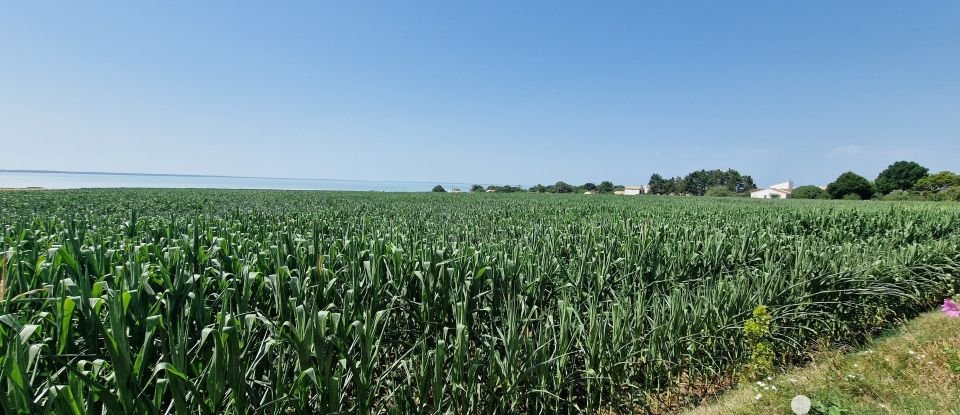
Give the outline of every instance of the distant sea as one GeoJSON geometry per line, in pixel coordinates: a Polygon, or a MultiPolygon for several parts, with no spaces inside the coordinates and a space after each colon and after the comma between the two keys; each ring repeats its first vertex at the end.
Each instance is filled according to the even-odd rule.
{"type": "Polygon", "coordinates": [[[359,191],[412,192],[428,192],[436,185],[440,184],[448,191],[458,188],[468,192],[471,183],[381,181],[281,178],[190,175],[84,172],[60,172],[42,171],[0,170],[0,188],[15,188],[38,187],[49,189],[106,188],[197,188],[244,189],[316,190],[359,191]]]}

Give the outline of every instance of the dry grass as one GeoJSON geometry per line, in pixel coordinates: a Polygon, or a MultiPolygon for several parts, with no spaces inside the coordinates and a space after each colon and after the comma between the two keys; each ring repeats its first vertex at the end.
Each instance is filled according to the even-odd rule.
{"type": "Polygon", "coordinates": [[[686,415],[725,414],[792,414],[788,404],[795,395],[802,394],[809,396],[814,402],[814,414],[960,414],[960,372],[950,367],[950,362],[960,358],[956,354],[960,346],[960,319],[950,319],[937,311],[924,315],[872,342],[860,351],[846,355],[836,351],[819,353],[808,367],[787,372],[761,384],[742,385],[737,389],[724,395],[714,403],[689,411],[686,415]]]}

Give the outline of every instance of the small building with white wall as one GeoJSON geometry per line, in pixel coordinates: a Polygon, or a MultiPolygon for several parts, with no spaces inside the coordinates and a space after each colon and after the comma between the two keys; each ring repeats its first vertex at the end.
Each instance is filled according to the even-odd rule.
{"type": "Polygon", "coordinates": [[[793,181],[786,181],[788,182],[779,183],[771,186],[765,189],[758,189],[751,191],[751,198],[765,199],[776,198],[788,198],[792,194],[793,186],[793,181]]]}
{"type": "Polygon", "coordinates": [[[650,185],[637,185],[635,186],[624,186],[623,195],[637,195],[646,194],[650,193],[650,185]]]}

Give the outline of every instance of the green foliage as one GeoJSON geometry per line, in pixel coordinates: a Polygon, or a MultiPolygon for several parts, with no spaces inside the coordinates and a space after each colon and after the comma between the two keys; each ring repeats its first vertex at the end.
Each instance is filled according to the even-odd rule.
{"type": "Polygon", "coordinates": [[[774,350],[770,341],[772,318],[764,305],[759,305],[752,311],[752,317],[744,323],[744,341],[746,349],[750,351],[750,359],[744,368],[742,375],[744,379],[748,381],[760,379],[770,375],[773,371],[774,350]]]}
{"type": "Polygon", "coordinates": [[[906,317],[929,307],[957,288],[960,218],[959,204],[905,203],[892,210],[888,204],[763,203],[695,198],[559,197],[521,193],[489,197],[447,197],[427,192],[419,194],[204,190],[81,190],[0,193],[0,279],[5,285],[0,316],[0,413],[272,414],[600,413],[650,409],[650,398],[678,385],[709,381],[750,361],[760,373],[781,357],[799,356],[819,338],[852,340],[883,325],[891,316],[906,317]],[[750,319],[752,345],[727,339],[748,327],[743,317],[761,303],[767,308],[750,319]],[[772,335],[770,315],[780,316],[772,335]]]}
{"type": "Polygon", "coordinates": [[[557,183],[552,186],[552,191],[550,192],[557,193],[571,193],[575,191],[575,189],[573,186],[562,181],[558,181],[557,183]]]}
{"type": "Polygon", "coordinates": [[[813,185],[806,185],[795,188],[791,194],[791,198],[796,199],[829,199],[830,197],[828,193],[823,189],[817,186],[813,185]]]}
{"type": "Polygon", "coordinates": [[[705,196],[718,197],[728,197],[736,195],[725,186],[720,185],[711,187],[705,192],[705,196]]]}
{"type": "Polygon", "coordinates": [[[751,176],[747,175],[741,175],[737,170],[729,169],[725,171],[718,170],[701,170],[690,173],[683,180],[686,193],[699,196],[705,195],[706,191],[712,187],[717,186],[722,186],[734,193],[744,193],[756,188],[756,186],[751,176]]]}
{"type": "Polygon", "coordinates": [[[958,175],[948,171],[943,171],[923,178],[917,181],[914,187],[917,191],[938,192],[953,187],[960,186],[960,175],[958,175]]]}
{"type": "Polygon", "coordinates": [[[906,191],[897,189],[892,191],[888,194],[883,197],[883,200],[894,201],[922,200],[918,196],[906,191]]]}
{"type": "Polygon", "coordinates": [[[938,200],[949,201],[960,201],[960,186],[956,186],[945,189],[937,194],[939,196],[938,200]]]}
{"type": "Polygon", "coordinates": [[[660,175],[655,173],[649,178],[648,184],[651,189],[651,193],[660,195],[669,193],[671,191],[669,182],[660,175]]]}
{"type": "Polygon", "coordinates": [[[518,186],[512,186],[510,185],[498,186],[491,185],[486,188],[486,190],[491,190],[498,193],[510,193],[523,192],[525,191],[522,187],[518,186]]]}
{"type": "Polygon", "coordinates": [[[446,191],[443,186],[439,185],[437,185],[432,188],[432,192],[444,193],[446,191]]]}
{"type": "Polygon", "coordinates": [[[942,350],[947,357],[946,364],[950,371],[955,374],[960,375],[960,351],[951,347],[946,347],[942,350]]]}
{"type": "Polygon", "coordinates": [[[843,200],[852,201],[856,201],[863,200],[860,195],[861,194],[853,193],[850,193],[843,195],[841,199],[843,200]]]}
{"type": "Polygon", "coordinates": [[[470,189],[470,192],[484,192],[484,190],[485,190],[483,186],[478,184],[473,184],[470,189]]]}
{"type": "Polygon", "coordinates": [[[915,162],[909,161],[899,161],[892,164],[880,173],[874,183],[877,191],[882,194],[887,194],[895,190],[910,190],[920,180],[928,176],[929,170],[915,162]]]}
{"type": "Polygon", "coordinates": [[[872,184],[866,179],[852,172],[845,172],[839,176],[836,180],[828,185],[826,190],[832,199],[859,200],[867,200],[871,198],[874,192],[872,184]],[[855,198],[849,195],[855,195],[855,198]]]}
{"type": "Polygon", "coordinates": [[[614,190],[614,185],[612,182],[608,181],[602,181],[596,188],[597,191],[602,194],[607,194],[612,193],[616,190],[614,190]]]}
{"type": "Polygon", "coordinates": [[[669,179],[665,179],[658,174],[653,174],[648,183],[653,194],[689,194],[699,196],[706,195],[707,191],[714,187],[723,187],[732,193],[745,194],[756,187],[751,176],[740,174],[737,170],[729,169],[725,171],[717,169],[718,170],[701,170],[690,173],[684,177],[677,177],[669,179]]]}

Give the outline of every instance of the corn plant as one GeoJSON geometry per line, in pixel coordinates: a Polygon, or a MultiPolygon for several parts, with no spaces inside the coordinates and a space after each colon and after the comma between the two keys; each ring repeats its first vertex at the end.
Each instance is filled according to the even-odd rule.
{"type": "Polygon", "coordinates": [[[282,414],[639,413],[669,412],[696,401],[690,386],[733,378],[762,361],[765,370],[801,357],[817,342],[855,342],[888,325],[928,309],[960,288],[960,204],[788,201],[772,204],[744,200],[593,197],[521,194],[368,194],[364,193],[147,189],[143,190],[85,190],[0,193],[0,410],[4,413],[282,414]],[[762,336],[744,335],[758,305],[765,305],[762,336]]]}

